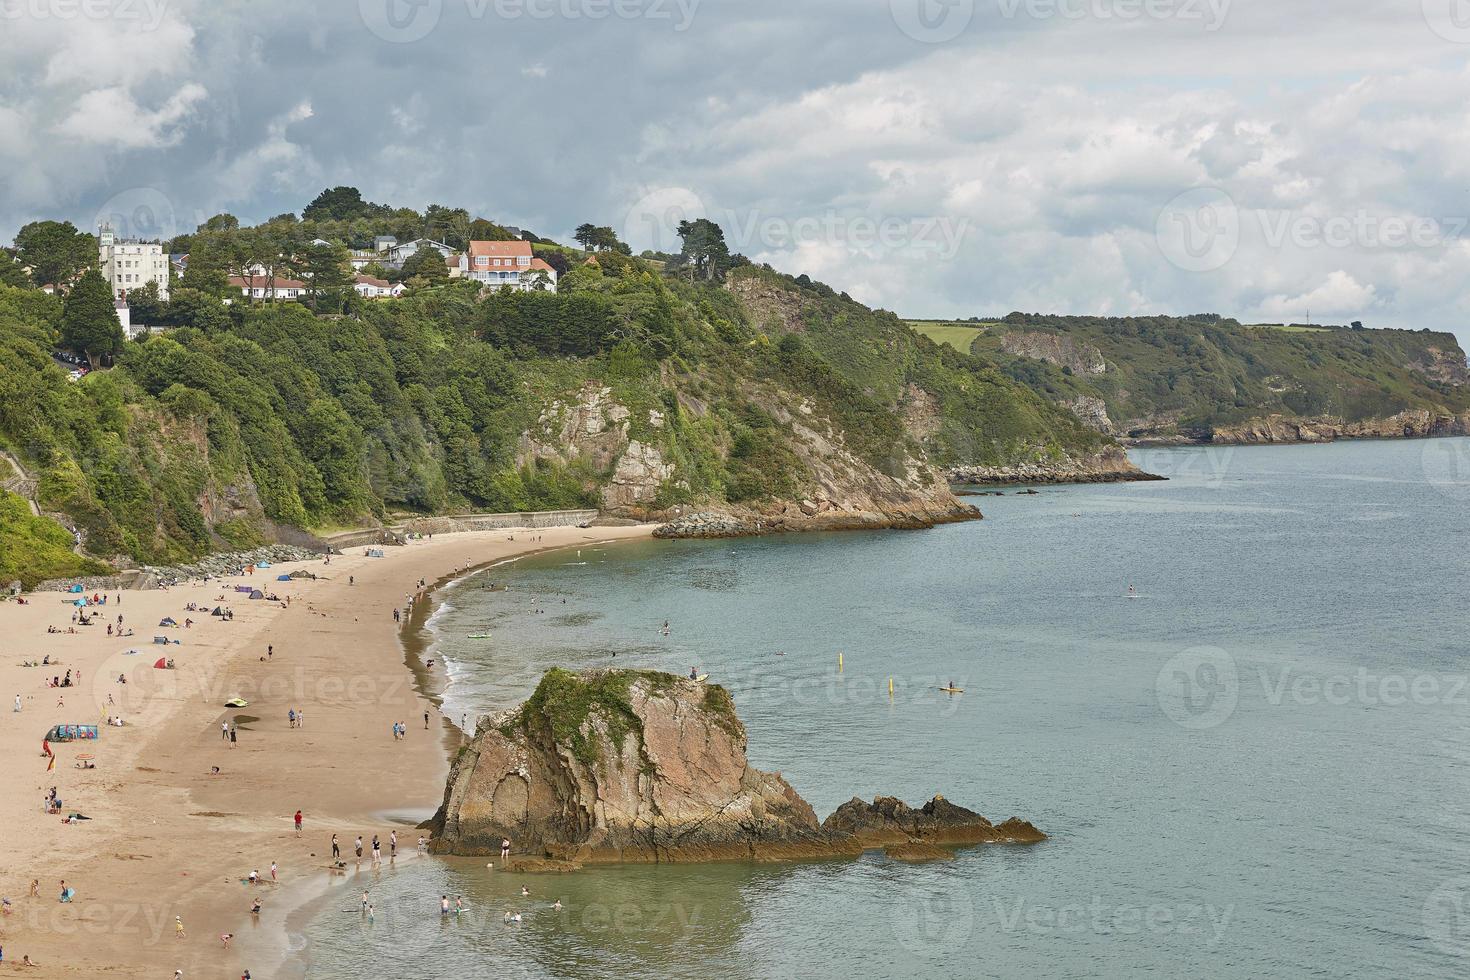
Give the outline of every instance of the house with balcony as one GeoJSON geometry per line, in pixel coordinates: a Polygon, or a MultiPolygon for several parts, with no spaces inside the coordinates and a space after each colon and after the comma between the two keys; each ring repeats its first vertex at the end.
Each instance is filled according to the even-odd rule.
{"type": "Polygon", "coordinates": [[[534,256],[531,243],[522,240],[512,241],[472,241],[466,254],[460,257],[457,276],[477,281],[492,289],[507,288],[525,291],[542,288],[555,293],[557,277],[556,270],[543,260],[534,256]]]}

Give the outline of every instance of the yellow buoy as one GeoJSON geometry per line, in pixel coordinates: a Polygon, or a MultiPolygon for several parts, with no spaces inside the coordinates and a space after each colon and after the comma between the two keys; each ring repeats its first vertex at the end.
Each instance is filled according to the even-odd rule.
{"type": "Polygon", "coordinates": [[[839,672],[843,671],[843,656],[840,651],[837,656],[839,672]]]}
{"type": "Polygon", "coordinates": [[[892,699],[894,692],[894,683],[892,678],[890,677],[888,681],[888,693],[892,699]]]}

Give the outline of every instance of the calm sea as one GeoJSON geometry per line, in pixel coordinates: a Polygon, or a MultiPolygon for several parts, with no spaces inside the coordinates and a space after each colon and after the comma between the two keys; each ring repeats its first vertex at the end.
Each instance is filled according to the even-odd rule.
{"type": "Polygon", "coordinates": [[[1064,488],[978,499],[986,521],[925,531],[588,547],[492,569],[453,587],[433,625],[453,679],[445,709],[455,717],[517,704],[547,667],[632,666],[707,673],[734,692],[756,766],[781,771],[822,815],[852,796],[896,795],[916,804],[938,793],[992,817],[1026,817],[1051,835],[1041,846],[971,848],[949,863],[908,866],[872,854],[857,861],[781,866],[633,867],[553,877],[500,874],[478,861],[420,861],[340,885],[342,901],[316,918],[306,932],[313,979],[375,977],[857,977],[1328,976],[1457,977],[1470,973],[1470,661],[1464,616],[1470,546],[1470,441],[1440,440],[1303,447],[1161,450],[1135,454],[1170,483],[1064,488]],[[441,921],[439,895],[463,896],[471,911],[441,921]],[[350,910],[369,884],[378,910],[372,923],[350,910]]]}

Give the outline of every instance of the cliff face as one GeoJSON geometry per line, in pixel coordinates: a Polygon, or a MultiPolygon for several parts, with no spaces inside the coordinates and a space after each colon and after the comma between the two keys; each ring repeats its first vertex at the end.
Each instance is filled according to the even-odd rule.
{"type": "Polygon", "coordinates": [[[1080,457],[1066,457],[1044,465],[1030,464],[1008,467],[957,467],[948,472],[949,479],[956,484],[981,485],[1052,484],[1139,482],[1161,480],[1165,478],[1143,472],[1135,466],[1121,447],[1112,447],[1096,454],[1080,457]]]}
{"type": "MultiPolygon", "coordinates": [[[[979,511],[955,498],[940,475],[923,459],[906,454],[896,475],[882,472],[848,448],[840,432],[806,398],[772,387],[747,383],[741,395],[776,422],[782,443],[798,473],[791,496],[739,504],[690,494],[688,475],[678,468],[675,459],[691,460],[690,451],[679,452],[681,439],[664,411],[652,408],[634,410],[621,403],[609,387],[589,382],[572,396],[553,401],[521,438],[520,457],[523,465],[534,461],[586,466],[599,476],[598,500],[605,514],[615,518],[666,522],[666,537],[746,535],[793,531],[865,528],[922,528],[945,522],[980,518],[979,511]],[[661,502],[695,496],[688,505],[661,502]],[[719,535],[707,533],[718,524],[719,535]]],[[[681,393],[678,410],[691,428],[711,421],[711,410],[699,398],[681,393]]],[[[705,453],[722,451],[716,446],[700,449],[705,453]]]]}
{"type": "Polygon", "coordinates": [[[939,799],[916,811],[895,800],[847,803],[824,824],[782,776],[753,769],[746,758],[746,734],[725,689],[654,672],[610,671],[577,675],[555,669],[545,676],[534,695],[516,711],[481,721],[475,736],[452,764],[443,805],[435,819],[435,849],[452,854],[498,854],[502,837],[511,839],[515,866],[533,870],[567,869],[591,862],[679,862],[721,860],[779,860],[856,854],[868,846],[1038,841],[1045,836],[1020,820],[996,826],[977,814],[939,799]]]}
{"type": "Polygon", "coordinates": [[[1069,368],[1075,375],[1103,375],[1107,369],[1107,363],[1101,351],[1093,345],[1075,340],[1067,335],[1042,332],[1018,331],[1005,334],[1001,339],[1001,348],[1011,355],[1044,361],[1058,367],[1069,368]]]}
{"type": "Polygon", "coordinates": [[[1348,422],[1330,417],[1305,419],[1274,415],[1239,425],[1215,427],[1210,441],[1219,444],[1261,444],[1335,441],[1340,439],[1415,438],[1470,435],[1470,413],[1451,415],[1421,410],[1409,410],[1387,418],[1348,422]]]}

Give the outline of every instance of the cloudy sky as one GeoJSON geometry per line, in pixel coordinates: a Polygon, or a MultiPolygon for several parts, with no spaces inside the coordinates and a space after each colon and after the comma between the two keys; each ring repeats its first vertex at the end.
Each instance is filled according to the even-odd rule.
{"type": "Polygon", "coordinates": [[[102,214],[137,232],[171,234],[225,209],[249,221],[300,208],[326,185],[354,184],[373,200],[414,207],[444,203],[565,240],[582,220],[616,226],[636,248],[672,246],[672,222],[699,213],[721,222],[736,249],[791,273],[805,272],[872,304],[915,316],[994,315],[1016,310],[1081,313],[1218,312],[1251,320],[1345,322],[1455,330],[1470,343],[1470,0],[315,0],[0,0],[0,240],[34,217],[65,217],[90,228],[102,214]]]}

